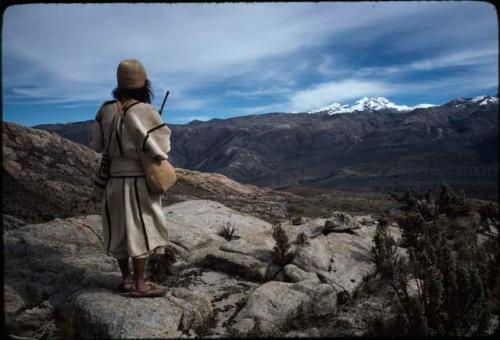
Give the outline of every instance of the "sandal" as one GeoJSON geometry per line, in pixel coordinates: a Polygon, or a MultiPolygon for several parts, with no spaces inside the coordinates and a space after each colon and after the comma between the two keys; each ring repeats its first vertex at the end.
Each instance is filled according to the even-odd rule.
{"type": "Polygon", "coordinates": [[[148,282],[148,283],[145,284],[150,288],[145,291],[136,290],[135,288],[129,291],[129,297],[140,298],[157,297],[161,297],[165,295],[166,293],[166,289],[158,288],[156,287],[152,284],[148,282]]]}
{"type": "Polygon", "coordinates": [[[134,289],[134,285],[133,278],[128,278],[121,282],[119,286],[114,290],[118,292],[119,293],[127,293],[132,290],[134,289]]]}

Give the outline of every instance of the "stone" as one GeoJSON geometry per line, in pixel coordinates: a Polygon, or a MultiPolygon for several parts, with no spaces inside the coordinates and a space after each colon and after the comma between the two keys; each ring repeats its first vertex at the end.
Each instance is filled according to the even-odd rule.
{"type": "Polygon", "coordinates": [[[50,338],[56,336],[57,328],[53,319],[54,310],[48,301],[44,301],[40,305],[33,308],[29,308],[23,311],[15,317],[15,320],[8,325],[10,334],[17,336],[32,338],[50,338]]]}
{"type": "Polygon", "coordinates": [[[163,208],[167,218],[177,221],[184,221],[197,228],[204,231],[220,237],[218,234],[225,223],[230,223],[235,229],[234,235],[244,239],[249,243],[271,249],[273,245],[272,234],[272,226],[271,224],[251,215],[238,212],[214,201],[206,200],[192,200],[174,204],[163,208]]]}
{"type": "Polygon", "coordinates": [[[227,336],[226,324],[240,308],[249,293],[258,286],[258,283],[249,281],[227,274],[196,267],[191,267],[171,277],[165,284],[170,287],[177,285],[184,286],[190,290],[195,290],[205,294],[211,297],[212,312],[204,331],[198,331],[197,333],[200,337],[227,336]]]}
{"type": "Polygon", "coordinates": [[[4,201],[4,212],[30,222],[36,222],[50,219],[59,214],[66,217],[78,214],[91,214],[100,212],[100,202],[94,199],[91,180],[95,174],[98,164],[99,156],[95,151],[54,134],[13,123],[2,122],[2,136],[4,155],[2,162],[3,168],[4,191],[9,199],[4,201]]]}
{"type": "Polygon", "coordinates": [[[295,226],[303,224],[305,221],[306,220],[302,217],[296,217],[292,219],[292,225],[295,226]]]}
{"type": "Polygon", "coordinates": [[[364,278],[375,273],[376,269],[371,253],[371,248],[373,245],[373,237],[375,232],[375,228],[370,226],[362,226],[355,234],[341,233],[331,233],[325,236],[327,243],[328,252],[331,257],[331,264],[328,269],[320,272],[335,286],[341,290],[345,290],[351,294],[363,281],[364,278]]]}
{"type": "Polygon", "coordinates": [[[21,296],[9,285],[4,285],[4,310],[7,319],[11,318],[20,312],[26,305],[26,303],[22,296],[21,296]]]}
{"type": "Polygon", "coordinates": [[[220,250],[237,253],[254,257],[262,261],[267,262],[271,262],[271,257],[272,247],[267,246],[267,247],[254,244],[249,242],[243,238],[238,238],[225,243],[220,247],[220,250]]]}
{"type": "Polygon", "coordinates": [[[30,315],[45,315],[47,328],[31,327],[28,335],[49,335],[54,333],[53,314],[44,311],[56,311],[73,331],[68,337],[155,337],[224,336],[234,334],[245,336],[284,334],[291,321],[309,317],[336,315],[339,293],[352,294],[366,276],[373,274],[375,268],[370,253],[375,228],[369,224],[357,230],[357,234],[336,233],[322,234],[326,219],[312,219],[298,226],[283,226],[295,253],[294,261],[282,267],[272,263],[270,256],[274,245],[271,224],[254,217],[239,213],[220,204],[205,200],[192,200],[171,205],[163,208],[168,221],[172,244],[177,260],[172,266],[172,274],[164,276],[171,293],[163,298],[132,300],[113,291],[120,281],[119,269],[115,260],[105,255],[102,245],[101,219],[99,214],[60,219],[46,223],[25,225],[4,232],[4,251],[10,255],[5,262],[5,283],[8,291],[6,305],[12,321],[17,319],[30,325],[30,315]],[[230,220],[235,229],[235,238],[228,241],[218,235],[219,226],[230,220]],[[307,236],[307,242],[297,245],[294,241],[301,232],[307,236]],[[35,309],[45,302],[50,304],[50,308],[35,309]]]}
{"type": "Polygon", "coordinates": [[[308,294],[292,288],[294,284],[274,281],[270,281],[255,289],[249,297],[241,311],[237,314],[234,325],[229,326],[235,334],[244,335],[242,331],[246,331],[248,327],[248,323],[245,319],[259,320],[265,327],[258,330],[262,335],[271,335],[277,330],[283,328],[287,322],[293,319],[299,315],[301,306],[309,300],[308,294]],[[240,328],[240,321],[247,327],[240,328]]]}
{"type": "Polygon", "coordinates": [[[210,300],[197,292],[190,292],[183,290],[173,290],[164,297],[144,299],[134,299],[109,292],[109,290],[100,290],[82,292],[75,297],[73,319],[74,327],[79,330],[79,336],[86,338],[90,337],[97,338],[127,338],[178,337],[188,330],[202,326],[208,318],[211,312],[210,300]]]}
{"type": "Polygon", "coordinates": [[[246,303],[234,319],[234,323],[230,325],[231,332],[240,336],[248,336],[255,335],[266,336],[278,335],[286,330],[286,326],[295,319],[323,316],[335,314],[337,310],[336,294],[336,290],[329,285],[325,284],[319,284],[313,280],[306,280],[298,283],[289,283],[273,281],[268,282],[262,285],[253,291],[247,299],[246,303]],[[254,320],[254,326],[250,332],[248,331],[251,323],[248,319],[254,320]]]}
{"type": "Polygon", "coordinates": [[[408,280],[407,284],[407,288],[408,294],[410,297],[418,297],[419,293],[419,286],[421,290],[422,289],[424,284],[422,280],[413,278],[413,279],[408,280]]]}
{"type": "Polygon", "coordinates": [[[238,253],[230,252],[219,250],[214,250],[207,254],[201,264],[206,267],[228,273],[237,274],[251,280],[262,281],[266,281],[267,264],[251,256],[245,255],[238,253]]]}
{"type": "Polygon", "coordinates": [[[307,243],[296,247],[296,254],[292,263],[298,267],[305,271],[312,272],[320,270],[328,270],[330,263],[330,258],[331,258],[327,240],[323,234],[319,236],[314,238],[309,239],[307,243]]]}
{"type": "Polygon", "coordinates": [[[353,321],[349,318],[345,317],[340,317],[335,320],[334,326],[335,324],[335,335],[339,337],[352,337],[356,336],[355,332],[354,331],[353,321]]]}
{"type": "Polygon", "coordinates": [[[256,217],[238,212],[219,203],[207,200],[192,200],[174,204],[163,208],[166,217],[169,224],[170,239],[180,257],[189,263],[197,263],[203,260],[208,254],[219,247],[227,252],[238,253],[260,260],[269,261],[269,256],[274,244],[272,237],[272,225],[256,217]],[[233,239],[227,242],[219,233],[225,223],[230,223],[235,230],[233,239]]]}
{"type": "Polygon", "coordinates": [[[252,334],[256,328],[256,324],[253,318],[245,318],[243,319],[237,320],[230,328],[230,334],[235,337],[247,336],[252,334]]]}
{"type": "Polygon", "coordinates": [[[319,329],[315,327],[311,327],[311,328],[290,331],[285,334],[286,339],[287,338],[295,338],[299,337],[306,338],[314,338],[321,337],[321,333],[319,329]]]}
{"type": "Polygon", "coordinates": [[[307,280],[315,280],[319,281],[317,276],[315,273],[307,272],[301,269],[295,265],[293,264],[289,264],[284,267],[283,272],[286,280],[290,282],[297,282],[307,280]]]}
{"type": "Polygon", "coordinates": [[[175,215],[169,214],[167,212],[166,217],[167,223],[169,227],[169,237],[171,243],[189,253],[197,249],[213,246],[219,246],[225,242],[223,238],[212,231],[198,225],[194,225],[175,215]]]}
{"type": "Polygon", "coordinates": [[[291,227],[284,225],[283,228],[288,236],[289,240],[294,241],[296,240],[299,234],[304,233],[309,239],[314,238],[322,234],[324,228],[324,224],[327,219],[319,218],[313,218],[315,219],[310,219],[299,225],[291,227]]]}
{"type": "Polygon", "coordinates": [[[335,211],[330,218],[325,221],[323,233],[326,234],[333,232],[341,233],[342,232],[352,232],[352,231],[360,228],[361,224],[354,218],[350,214],[343,212],[335,211]]]}
{"type": "Polygon", "coordinates": [[[4,213],[3,218],[3,226],[5,231],[7,230],[11,230],[16,229],[25,225],[26,225],[26,222],[20,219],[10,215],[5,215],[4,213]]]}
{"type": "MultiPolygon", "coordinates": [[[[49,334],[51,330],[35,326],[43,311],[35,309],[19,312],[24,305],[36,306],[48,299],[50,306],[62,316],[65,323],[72,325],[75,336],[116,337],[130,336],[147,337],[160,333],[166,323],[171,327],[168,331],[171,336],[178,336],[177,328],[181,321],[183,331],[188,333],[203,326],[212,315],[210,298],[201,296],[196,293],[183,291],[181,287],[174,289],[169,299],[163,299],[164,303],[155,302],[151,304],[152,299],[132,299],[117,294],[113,291],[120,281],[119,269],[115,260],[105,255],[102,245],[101,219],[99,214],[62,219],[56,219],[47,223],[26,225],[4,233],[4,249],[9,255],[5,262],[5,283],[11,298],[6,304],[15,324],[24,323],[31,334],[49,334]],[[140,314],[134,331],[131,327],[133,323],[129,320],[140,314]],[[123,306],[122,316],[113,314],[112,309],[119,311],[123,306]],[[141,323],[151,329],[150,333],[142,329],[141,323]],[[74,309],[80,312],[74,314],[74,309]]],[[[48,319],[42,322],[50,328],[53,320],[52,313],[44,313],[48,319]]],[[[179,228],[185,226],[182,220],[179,228]]]]}

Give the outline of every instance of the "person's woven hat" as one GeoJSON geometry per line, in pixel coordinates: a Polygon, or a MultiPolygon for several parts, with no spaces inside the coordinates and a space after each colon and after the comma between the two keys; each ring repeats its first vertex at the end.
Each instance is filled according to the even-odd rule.
{"type": "Polygon", "coordinates": [[[128,59],[120,62],[117,71],[117,78],[118,86],[123,89],[138,89],[144,87],[146,83],[147,75],[144,67],[141,62],[135,59],[128,59]]]}

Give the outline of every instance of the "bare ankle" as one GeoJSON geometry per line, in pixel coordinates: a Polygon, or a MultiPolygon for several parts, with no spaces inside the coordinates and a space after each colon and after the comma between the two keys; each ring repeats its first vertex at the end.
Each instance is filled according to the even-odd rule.
{"type": "Polygon", "coordinates": [[[136,290],[144,291],[148,289],[147,288],[146,284],[144,280],[140,281],[142,282],[137,282],[136,280],[135,285],[136,290]]]}

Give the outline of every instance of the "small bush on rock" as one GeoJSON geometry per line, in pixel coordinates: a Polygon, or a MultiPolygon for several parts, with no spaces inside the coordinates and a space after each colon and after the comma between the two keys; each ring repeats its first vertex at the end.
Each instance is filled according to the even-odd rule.
{"type": "Polygon", "coordinates": [[[218,234],[224,238],[228,241],[232,240],[234,238],[234,234],[235,230],[231,222],[226,222],[219,231],[218,234]]]}
{"type": "Polygon", "coordinates": [[[396,250],[397,248],[396,243],[390,234],[387,223],[379,223],[376,228],[376,232],[374,237],[374,241],[375,245],[372,249],[372,253],[378,270],[382,277],[387,279],[392,277],[393,273],[392,273],[394,264],[396,259],[396,250]]]}
{"type": "Polygon", "coordinates": [[[283,267],[288,264],[292,262],[296,254],[291,250],[291,245],[287,236],[281,225],[275,225],[273,228],[273,238],[275,242],[272,253],[272,257],[273,263],[281,267],[283,267]]]}
{"type": "Polygon", "coordinates": [[[165,281],[167,277],[173,274],[173,270],[172,269],[173,265],[176,261],[175,253],[172,247],[167,247],[164,254],[153,255],[149,256],[147,269],[149,278],[155,282],[161,282],[165,281]]]}
{"type": "Polygon", "coordinates": [[[295,243],[300,246],[305,244],[308,243],[308,239],[307,235],[303,232],[302,232],[298,234],[296,238],[295,243]]]}

